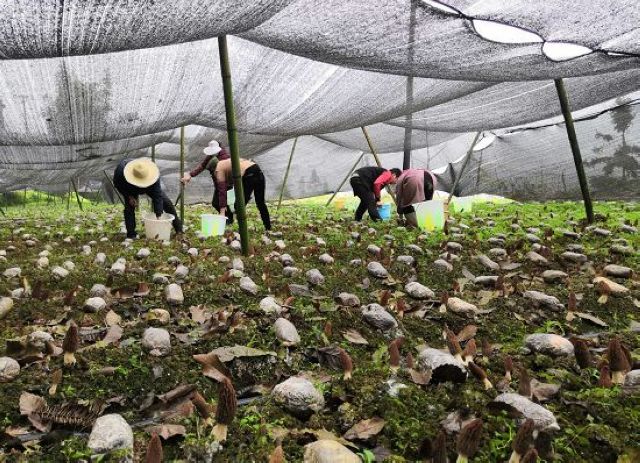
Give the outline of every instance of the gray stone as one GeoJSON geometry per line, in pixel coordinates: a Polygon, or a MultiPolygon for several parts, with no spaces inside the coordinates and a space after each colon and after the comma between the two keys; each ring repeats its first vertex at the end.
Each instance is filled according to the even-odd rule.
{"type": "Polygon", "coordinates": [[[321,272],[317,269],[310,269],[310,270],[306,272],[306,277],[308,282],[312,285],[322,285],[325,281],[325,279],[321,272]]]}
{"type": "Polygon", "coordinates": [[[505,245],[505,240],[501,238],[493,237],[492,237],[487,240],[487,243],[492,246],[497,246],[501,247],[505,245]]]}
{"type": "Polygon", "coordinates": [[[116,262],[113,263],[110,270],[112,274],[119,275],[125,274],[124,273],[126,269],[126,262],[123,258],[119,258],[116,262]]]}
{"type": "Polygon", "coordinates": [[[10,357],[0,357],[0,383],[9,382],[15,379],[19,375],[20,371],[20,366],[17,361],[10,357]]]}
{"type": "Polygon", "coordinates": [[[445,252],[439,255],[440,259],[442,259],[448,262],[456,262],[461,260],[461,257],[457,255],[450,252],[445,252]]]}
{"type": "Polygon", "coordinates": [[[573,345],[570,341],[563,337],[555,334],[539,333],[534,333],[526,337],[524,342],[526,347],[533,352],[554,356],[568,356],[573,355],[574,351],[573,345]]]}
{"type": "Polygon", "coordinates": [[[39,349],[44,352],[47,342],[53,342],[53,337],[48,332],[40,331],[34,331],[27,336],[27,341],[33,346],[39,349]]]}
{"type": "Polygon", "coordinates": [[[178,280],[183,280],[188,276],[189,272],[189,268],[181,264],[177,266],[175,271],[174,272],[174,277],[178,280]]]}
{"type": "Polygon", "coordinates": [[[580,244],[574,243],[573,244],[569,244],[566,246],[566,250],[571,252],[582,253],[584,252],[584,246],[580,244]]]}
{"type": "Polygon", "coordinates": [[[281,342],[285,346],[292,346],[298,344],[300,341],[300,337],[295,326],[288,320],[284,318],[278,318],[274,324],[274,328],[276,336],[281,342]]]}
{"type": "Polygon", "coordinates": [[[367,252],[373,255],[377,256],[380,254],[381,250],[381,249],[379,246],[371,244],[370,243],[367,247],[367,252]]]}
{"type": "Polygon", "coordinates": [[[301,270],[299,268],[291,266],[286,266],[288,267],[284,267],[282,272],[284,277],[294,277],[300,274],[301,270]]]}
{"type": "Polygon", "coordinates": [[[233,259],[232,264],[232,268],[235,270],[244,271],[244,265],[243,260],[237,257],[233,259]]]}
{"type": "Polygon", "coordinates": [[[19,267],[13,267],[6,269],[3,273],[4,277],[9,279],[13,278],[17,278],[21,276],[21,268],[19,267]]]}
{"type": "Polygon", "coordinates": [[[169,282],[169,276],[161,273],[154,273],[152,278],[152,282],[155,284],[168,284],[169,282]]]}
{"type": "Polygon", "coordinates": [[[573,239],[580,239],[580,234],[570,230],[568,230],[564,229],[566,230],[561,230],[562,235],[565,237],[573,239]]]}
{"type": "Polygon", "coordinates": [[[456,253],[456,252],[460,252],[463,250],[463,246],[459,243],[457,242],[451,241],[446,243],[446,249],[451,252],[456,253]]]}
{"type": "Polygon", "coordinates": [[[102,310],[106,308],[106,301],[101,297],[97,296],[95,297],[91,297],[86,300],[83,307],[83,310],[94,313],[102,310]]]}
{"type": "Polygon", "coordinates": [[[73,262],[66,260],[62,265],[65,269],[69,271],[73,271],[75,269],[75,265],[73,262]]]}
{"type": "Polygon", "coordinates": [[[540,243],[541,241],[539,237],[532,233],[527,233],[526,236],[526,238],[529,242],[534,243],[540,243]]]}
{"type": "Polygon", "coordinates": [[[560,429],[556,419],[552,412],[521,395],[513,393],[502,393],[496,397],[490,407],[500,409],[514,410],[522,414],[523,419],[532,419],[536,430],[556,431],[560,429]]]}
{"type": "MultiPolygon", "coordinates": [[[[640,389],[640,369],[635,370],[631,370],[626,374],[623,386],[625,388],[640,389]]],[[[1,370],[1,365],[0,368],[1,370]]]]}
{"type": "Polygon", "coordinates": [[[262,311],[267,314],[280,314],[286,310],[276,301],[274,297],[269,296],[264,298],[260,301],[259,306],[262,311]]]}
{"type": "Polygon", "coordinates": [[[159,356],[165,355],[169,353],[171,349],[171,340],[169,332],[162,328],[149,327],[144,331],[142,339],[142,347],[152,355],[159,356]]]}
{"type": "Polygon", "coordinates": [[[357,258],[349,261],[349,265],[352,266],[358,266],[362,265],[362,259],[357,258]]]}
{"type": "Polygon", "coordinates": [[[528,290],[523,293],[523,297],[532,301],[536,307],[541,306],[549,308],[558,311],[563,310],[564,307],[556,297],[537,291],[533,290],[528,290]]]}
{"type": "Polygon", "coordinates": [[[540,264],[547,264],[548,260],[543,256],[534,251],[531,251],[526,254],[525,258],[528,260],[533,263],[540,264]]]}
{"type": "Polygon", "coordinates": [[[220,263],[225,264],[230,262],[231,260],[229,256],[223,255],[218,258],[218,263],[220,263]]]}
{"type": "Polygon", "coordinates": [[[171,316],[169,312],[164,309],[156,308],[148,311],[146,317],[146,321],[154,321],[157,323],[164,325],[170,322],[171,316]]]}
{"type": "Polygon", "coordinates": [[[445,382],[449,381],[461,383],[465,381],[467,376],[467,372],[464,364],[449,353],[436,349],[428,347],[420,351],[417,361],[418,369],[424,372],[431,372],[431,381],[436,382],[445,382]]]}
{"type": "Polygon", "coordinates": [[[387,278],[389,275],[388,271],[378,262],[372,261],[367,265],[367,269],[370,275],[371,275],[377,278],[387,278]]]}
{"type": "Polygon", "coordinates": [[[546,283],[560,283],[564,281],[569,276],[565,272],[557,270],[546,270],[540,275],[546,283]]]}
{"type": "Polygon", "coordinates": [[[494,271],[498,271],[500,268],[499,264],[490,259],[489,257],[483,254],[476,256],[476,258],[480,263],[482,265],[490,270],[494,271]]]}
{"type": "Polygon", "coordinates": [[[1,298],[0,296],[0,320],[4,319],[12,309],[14,304],[13,300],[11,298],[2,296],[1,298]]]}
{"type": "Polygon", "coordinates": [[[281,405],[290,412],[296,415],[308,415],[312,413],[320,411],[324,406],[325,402],[323,396],[314,386],[309,380],[299,377],[292,377],[275,386],[272,392],[275,401],[281,405]]]}
{"type": "Polygon", "coordinates": [[[289,291],[292,296],[307,297],[312,297],[313,295],[308,286],[304,285],[294,284],[289,284],[288,287],[289,291]]]}
{"type": "Polygon", "coordinates": [[[603,237],[609,236],[611,235],[611,231],[608,230],[603,228],[596,227],[591,230],[593,234],[600,236],[605,236],[603,237]]]}
{"type": "Polygon", "coordinates": [[[282,254],[280,257],[280,261],[282,264],[282,265],[286,267],[295,265],[294,264],[294,259],[288,254],[282,254]]]}
{"type": "Polygon", "coordinates": [[[170,256],[167,260],[168,263],[172,265],[178,265],[181,263],[181,259],[179,257],[175,256],[170,256]]]}
{"type": "Polygon", "coordinates": [[[250,277],[244,276],[240,278],[240,280],[239,285],[241,290],[251,295],[257,295],[259,289],[258,287],[253,281],[250,277]]]}
{"type": "Polygon", "coordinates": [[[150,256],[150,250],[147,248],[140,248],[136,254],[136,257],[140,259],[146,258],[150,256]]]}
{"type": "Polygon", "coordinates": [[[474,284],[482,286],[488,286],[495,287],[496,284],[498,280],[498,276],[490,275],[483,275],[481,276],[477,276],[473,281],[474,284]]]}
{"type": "Polygon", "coordinates": [[[182,289],[178,284],[173,283],[166,286],[164,292],[165,299],[168,304],[173,305],[181,305],[184,301],[184,297],[182,289]]]}
{"type": "Polygon", "coordinates": [[[192,257],[197,257],[199,253],[198,249],[194,247],[192,247],[187,250],[187,254],[188,254],[192,257]]]}
{"type": "Polygon", "coordinates": [[[417,282],[410,282],[406,284],[404,289],[407,294],[413,298],[418,299],[431,299],[435,298],[435,294],[432,290],[425,286],[417,282]]]}
{"type": "Polygon", "coordinates": [[[233,240],[229,245],[232,250],[237,251],[241,251],[242,248],[241,243],[241,242],[237,240],[233,240]]]}
{"type": "Polygon", "coordinates": [[[473,315],[479,312],[478,308],[473,304],[467,302],[461,299],[453,297],[449,297],[446,304],[447,309],[455,313],[465,314],[469,314],[473,315]]]}
{"type": "Polygon", "coordinates": [[[321,263],[326,264],[330,264],[334,263],[335,259],[333,257],[326,253],[323,254],[318,257],[320,258],[318,258],[321,263]]]}
{"type": "Polygon", "coordinates": [[[635,251],[634,251],[633,247],[626,245],[619,244],[615,244],[611,246],[610,251],[615,254],[626,255],[633,255],[635,251]]]}
{"type": "Polygon", "coordinates": [[[94,423],[87,446],[96,454],[106,453],[118,449],[127,449],[133,452],[133,433],[131,428],[121,415],[117,414],[109,414],[99,417],[94,423]]]}
{"type": "Polygon", "coordinates": [[[52,269],[52,274],[54,278],[58,279],[62,279],[66,278],[69,274],[69,271],[59,266],[57,266],[52,269]]]}
{"type": "Polygon", "coordinates": [[[624,286],[617,283],[607,278],[599,276],[593,279],[593,284],[597,285],[599,284],[603,284],[607,287],[610,294],[616,296],[621,296],[626,295],[630,290],[624,286]]]}
{"type": "Polygon", "coordinates": [[[453,271],[453,265],[445,260],[443,259],[437,259],[433,264],[436,269],[443,271],[449,272],[453,271]]]}
{"type": "Polygon", "coordinates": [[[411,267],[415,265],[415,258],[411,256],[407,255],[401,255],[396,258],[397,262],[411,267]]]}
{"type": "Polygon", "coordinates": [[[540,229],[536,227],[530,227],[526,229],[527,232],[533,234],[538,234],[540,233],[540,229]]]}
{"type": "Polygon", "coordinates": [[[286,245],[284,241],[282,240],[276,240],[274,244],[278,249],[283,250],[286,248],[286,245]]]}
{"type": "Polygon", "coordinates": [[[636,227],[626,224],[622,224],[624,225],[621,225],[620,229],[622,232],[631,233],[637,233],[638,229],[636,227]]]}
{"type": "Polygon", "coordinates": [[[358,297],[354,294],[349,293],[345,292],[340,292],[335,298],[336,302],[341,305],[351,307],[356,307],[360,306],[360,301],[358,297]]]}
{"type": "Polygon", "coordinates": [[[101,252],[99,253],[97,253],[95,258],[94,260],[94,264],[101,266],[104,266],[106,262],[106,254],[101,252]]]}
{"type": "Polygon", "coordinates": [[[507,256],[507,252],[506,250],[502,248],[497,247],[495,248],[491,248],[488,252],[489,255],[497,259],[501,260],[506,258],[507,256]]]}
{"type": "Polygon", "coordinates": [[[335,440],[327,439],[322,439],[306,445],[303,459],[303,463],[360,463],[361,459],[353,452],[335,440]]]}
{"type": "Polygon", "coordinates": [[[581,264],[587,262],[588,259],[586,255],[580,253],[568,251],[567,251],[563,253],[562,253],[560,257],[565,260],[572,262],[581,264]]]}
{"type": "Polygon", "coordinates": [[[414,244],[410,244],[406,246],[406,249],[417,254],[422,255],[424,254],[424,250],[420,247],[414,244]]]}
{"type": "Polygon", "coordinates": [[[604,267],[604,271],[606,275],[621,278],[629,278],[632,276],[633,272],[631,268],[619,265],[614,264],[610,264],[604,267]]]}
{"type": "Polygon", "coordinates": [[[366,322],[375,327],[384,331],[388,331],[396,328],[398,324],[394,317],[380,305],[376,303],[372,303],[362,308],[362,316],[366,322]]]}
{"type": "Polygon", "coordinates": [[[40,257],[36,260],[36,264],[37,268],[42,269],[46,268],[49,264],[49,260],[48,257],[40,257]]]}

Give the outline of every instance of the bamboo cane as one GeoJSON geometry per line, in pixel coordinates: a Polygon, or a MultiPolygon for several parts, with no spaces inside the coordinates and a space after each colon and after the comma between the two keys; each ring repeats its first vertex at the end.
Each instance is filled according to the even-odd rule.
{"type": "Polygon", "coordinates": [[[119,192],[116,188],[111,178],[107,175],[106,171],[103,170],[103,173],[106,178],[110,184],[117,197],[123,206],[125,205],[124,199],[121,196],[119,192]]]}
{"type": "Polygon", "coordinates": [[[463,175],[467,165],[471,157],[473,150],[473,148],[478,140],[480,136],[481,132],[477,132],[469,148],[460,170],[458,174],[455,177],[451,191],[447,199],[446,203],[449,204],[456,188],[459,182],[463,175]]]}
{"type": "Polygon", "coordinates": [[[364,152],[363,151],[356,161],[353,166],[349,171],[340,184],[329,199],[325,205],[325,206],[329,206],[329,205],[346,182],[350,177],[351,175],[366,153],[364,152]]]}
{"type": "MultiPolygon", "coordinates": [[[[184,167],[185,147],[184,143],[185,133],[185,129],[183,125],[180,129],[180,180],[184,175],[184,167]]],[[[184,196],[184,191],[185,185],[180,181],[180,221],[184,222],[185,211],[184,196]]]]}
{"type": "Polygon", "coordinates": [[[277,206],[278,211],[282,202],[283,196],[291,166],[292,160],[298,139],[297,136],[294,140],[291,150],[283,182],[277,206]]]}
{"type": "MultiPolygon", "coordinates": [[[[382,168],[381,162],[375,149],[373,145],[367,130],[365,126],[361,127],[371,152],[375,160],[377,165],[382,168]]],[[[397,203],[395,196],[389,187],[390,186],[386,186],[387,191],[396,205],[397,203]]]]}
{"type": "Polygon", "coordinates": [[[79,207],[82,212],[83,210],[83,208],[82,203],[80,199],[74,179],[71,179],[71,183],[73,187],[77,201],[79,207]]]}

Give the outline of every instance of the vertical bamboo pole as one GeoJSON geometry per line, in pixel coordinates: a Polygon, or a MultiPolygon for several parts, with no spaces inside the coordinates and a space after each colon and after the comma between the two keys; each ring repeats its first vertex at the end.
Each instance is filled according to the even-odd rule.
{"type": "Polygon", "coordinates": [[[279,197],[277,209],[278,211],[280,207],[283,197],[284,192],[288,178],[292,161],[298,138],[297,136],[294,140],[291,150],[284,178],[279,197]]]}
{"type": "Polygon", "coordinates": [[[471,157],[473,150],[473,148],[476,144],[480,136],[481,132],[477,132],[469,148],[463,163],[459,172],[456,176],[450,193],[447,200],[447,204],[450,203],[451,199],[458,184],[463,175],[467,165],[471,157]]]}
{"type": "Polygon", "coordinates": [[[345,177],[329,199],[325,205],[325,206],[329,206],[329,205],[346,182],[350,177],[353,172],[356,168],[366,153],[364,152],[363,151],[345,177]]]}
{"type": "Polygon", "coordinates": [[[122,205],[125,205],[124,199],[121,196],[118,190],[116,189],[114,184],[111,178],[107,175],[106,171],[103,170],[103,173],[106,178],[110,184],[117,198],[118,198],[122,205]]]}
{"type": "MultiPolygon", "coordinates": [[[[403,161],[403,170],[408,170],[411,166],[412,138],[413,133],[412,114],[414,98],[414,85],[413,76],[409,75],[406,79],[405,131],[404,132],[403,161]]],[[[412,68],[414,63],[414,48],[416,21],[416,0],[410,0],[409,22],[407,60],[409,67],[412,68]]]]}
{"type": "Polygon", "coordinates": [[[71,190],[71,185],[70,181],[68,186],[67,203],[67,212],[70,208],[70,204],[71,190]]]}
{"type": "Polygon", "coordinates": [[[83,208],[82,203],[77,190],[77,187],[73,178],[71,180],[71,184],[73,187],[77,201],[79,207],[82,212],[83,210],[83,208]]]}
{"type": "Polygon", "coordinates": [[[151,158],[154,163],[155,161],[155,145],[154,143],[151,147],[151,158]]]}
{"type": "Polygon", "coordinates": [[[241,174],[239,150],[234,108],[231,73],[228,56],[228,49],[226,35],[218,37],[220,65],[225,102],[226,120],[228,137],[232,166],[232,173],[236,198],[236,211],[241,239],[242,252],[245,256],[249,254],[249,240],[246,216],[245,200],[241,174]]]}
{"type": "Polygon", "coordinates": [[[594,219],[593,207],[582,159],[574,125],[573,119],[569,105],[568,95],[564,86],[563,79],[559,78],[554,80],[561,107],[567,133],[575,165],[584,202],[587,219],[587,223],[592,223],[594,219]]]}
{"type": "MultiPolygon", "coordinates": [[[[371,152],[375,160],[378,167],[382,167],[380,160],[374,147],[367,130],[365,126],[360,127],[362,130],[371,152]]],[[[392,192],[388,185],[386,188],[388,193],[389,193],[393,200],[397,206],[397,202],[395,196],[392,192]]]]}
{"type": "MultiPolygon", "coordinates": [[[[185,134],[184,125],[180,129],[180,180],[184,175],[184,165],[185,147],[184,142],[185,134]]],[[[184,196],[184,184],[180,181],[180,221],[184,222],[185,211],[184,196]]]]}

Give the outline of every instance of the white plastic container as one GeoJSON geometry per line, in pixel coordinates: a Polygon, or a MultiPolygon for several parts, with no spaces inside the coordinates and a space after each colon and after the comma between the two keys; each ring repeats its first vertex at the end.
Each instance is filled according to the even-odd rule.
{"type": "Polygon", "coordinates": [[[445,212],[444,201],[440,200],[431,200],[424,202],[413,204],[415,210],[418,227],[423,230],[430,232],[443,229],[445,221],[445,212]]]}
{"type": "Polygon", "coordinates": [[[467,213],[472,211],[474,201],[472,197],[453,197],[451,203],[453,207],[454,212],[459,213],[467,213]]]}
{"type": "Polygon", "coordinates": [[[201,229],[202,235],[206,237],[215,236],[219,236],[224,234],[226,223],[226,216],[214,214],[201,214],[201,229]]]}
{"type": "Polygon", "coordinates": [[[144,214],[143,218],[146,237],[150,239],[156,239],[162,241],[166,241],[170,240],[171,231],[172,227],[172,223],[175,218],[173,215],[165,213],[158,219],[152,211],[144,214]]]}

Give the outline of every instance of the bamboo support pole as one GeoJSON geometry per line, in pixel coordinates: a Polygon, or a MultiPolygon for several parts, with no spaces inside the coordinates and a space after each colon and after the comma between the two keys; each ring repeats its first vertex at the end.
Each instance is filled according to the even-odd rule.
{"type": "Polygon", "coordinates": [[[77,187],[75,183],[74,179],[71,179],[71,184],[73,187],[78,205],[81,211],[83,211],[83,208],[81,200],[77,190],[77,187]]]}
{"type": "Polygon", "coordinates": [[[366,153],[364,152],[363,151],[356,161],[353,166],[349,171],[340,184],[329,199],[325,205],[325,206],[329,206],[329,205],[346,182],[350,177],[351,175],[366,153]]]}
{"type": "Polygon", "coordinates": [[[107,175],[106,171],[103,170],[103,173],[106,178],[110,184],[116,196],[124,207],[125,204],[124,200],[122,197],[117,189],[116,189],[112,179],[107,175]]]}
{"type": "Polygon", "coordinates": [[[236,211],[241,239],[241,246],[243,255],[247,256],[249,253],[249,240],[246,216],[246,209],[244,191],[241,174],[239,150],[234,108],[231,73],[228,55],[228,49],[226,35],[218,37],[220,68],[221,72],[225,104],[226,120],[228,138],[232,167],[232,173],[236,198],[236,211]]]}
{"type": "Polygon", "coordinates": [[[151,147],[151,158],[154,163],[155,161],[155,145],[154,143],[151,147]]]}
{"type": "MultiPolygon", "coordinates": [[[[371,140],[367,130],[365,126],[362,126],[361,128],[366,139],[367,143],[374,158],[378,167],[382,167],[380,160],[371,140]]],[[[392,199],[397,206],[397,202],[395,196],[388,185],[386,188],[392,199]]]]}
{"type": "Polygon", "coordinates": [[[554,80],[564,119],[567,133],[574,161],[584,203],[587,220],[588,223],[592,223],[594,219],[593,207],[588,184],[584,168],[573,119],[569,105],[568,95],[564,85],[563,79],[559,78],[554,80]]]}
{"type": "Polygon", "coordinates": [[[70,204],[71,190],[71,185],[70,181],[68,186],[67,203],[67,212],[70,208],[70,204]]]}
{"type": "Polygon", "coordinates": [[[284,191],[285,190],[288,178],[293,157],[297,143],[299,137],[295,137],[291,150],[285,174],[278,201],[277,209],[278,211],[280,207],[282,202],[284,191]]]}
{"type": "Polygon", "coordinates": [[[477,142],[480,136],[481,132],[477,132],[469,148],[460,170],[458,174],[455,177],[451,191],[447,199],[446,203],[449,204],[456,188],[459,182],[463,175],[467,165],[472,155],[473,149],[477,142]]]}
{"type": "MultiPolygon", "coordinates": [[[[185,134],[185,129],[183,125],[180,129],[180,180],[184,175],[185,146],[184,142],[185,134]]],[[[180,181],[180,220],[184,223],[185,210],[184,197],[185,197],[184,193],[185,185],[180,181]]]]}

